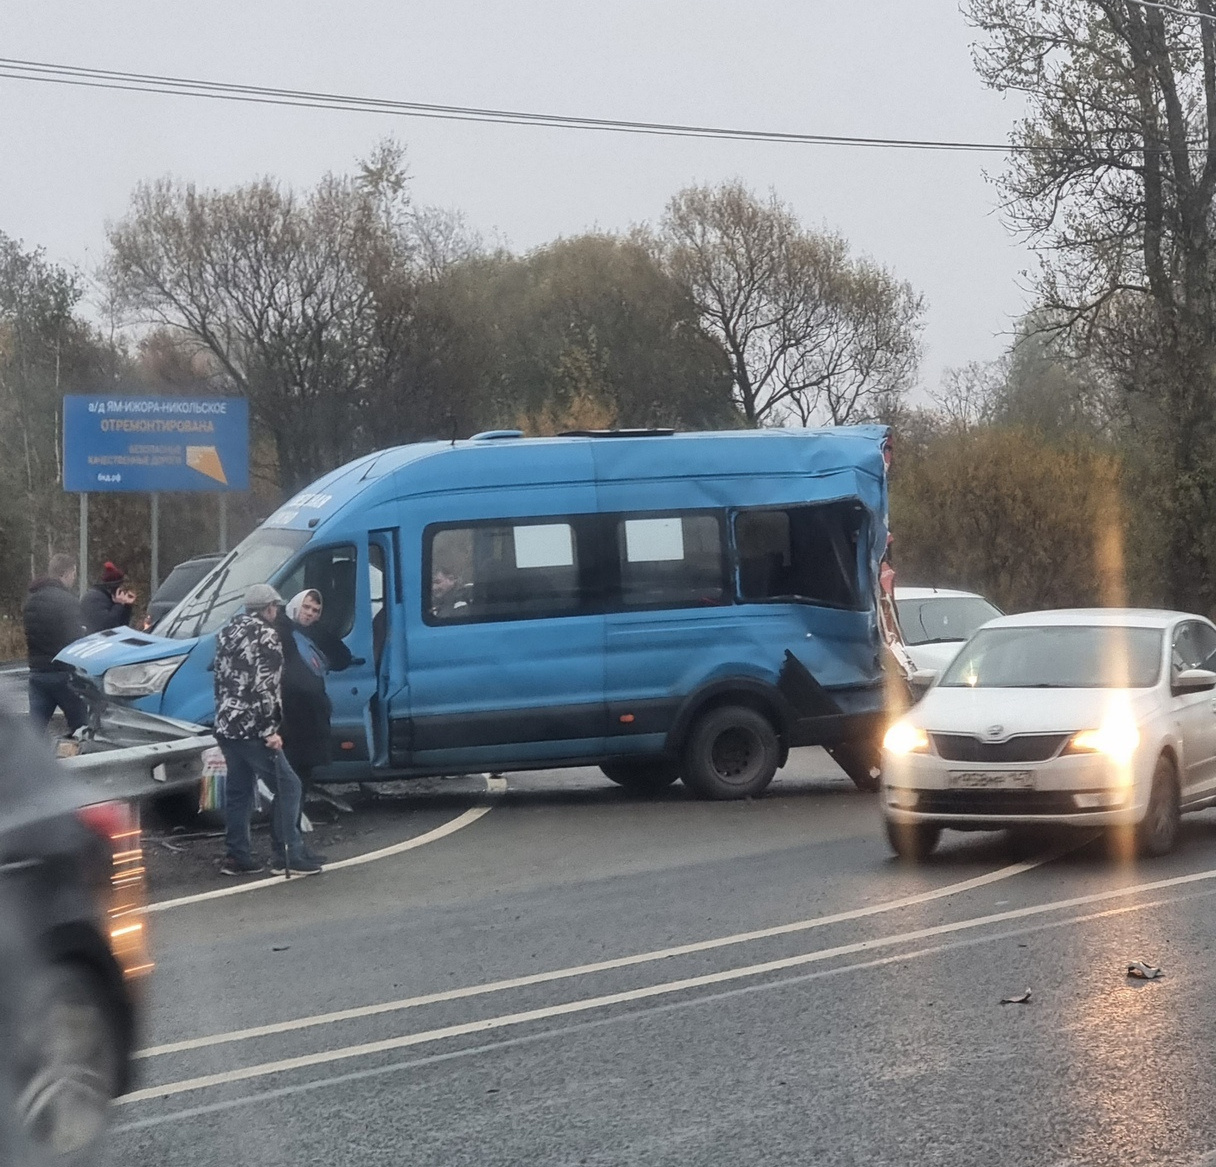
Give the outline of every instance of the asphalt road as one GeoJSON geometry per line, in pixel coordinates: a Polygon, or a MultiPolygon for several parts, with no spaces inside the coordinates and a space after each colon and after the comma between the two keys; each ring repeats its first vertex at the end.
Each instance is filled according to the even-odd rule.
{"type": "Polygon", "coordinates": [[[502,795],[469,781],[454,793],[420,789],[409,812],[418,831],[490,807],[444,838],[373,862],[165,910],[153,916],[158,960],[138,1092],[117,1108],[109,1162],[127,1165],[453,1165],[1028,1164],[1216,1164],[1211,1052],[1216,1045],[1216,811],[1187,819],[1180,850],[1166,859],[1127,866],[1068,836],[1040,851],[1012,853],[1004,836],[949,834],[931,863],[907,869],[888,856],[873,797],[857,794],[820,752],[802,751],[759,801],[695,803],[678,787],[657,801],[626,794],[591,771],[511,776],[502,795]],[[1165,967],[1163,980],[1134,983],[1124,970],[1136,958],[1165,967]],[[1029,987],[1029,1004],[1000,1004],[1029,987]]]}

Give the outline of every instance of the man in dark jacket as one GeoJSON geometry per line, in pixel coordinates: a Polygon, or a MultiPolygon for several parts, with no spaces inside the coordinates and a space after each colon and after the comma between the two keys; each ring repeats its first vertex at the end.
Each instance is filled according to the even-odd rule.
{"type": "Polygon", "coordinates": [[[82,619],[88,633],[130,625],[136,594],[126,586],[126,574],[108,560],[103,567],[100,580],[87,590],[81,602],[82,619]]]}
{"type": "Polygon", "coordinates": [[[226,856],[220,869],[226,875],[253,874],[263,869],[252,855],[250,823],[257,781],[260,777],[275,793],[275,851],[271,871],[282,872],[288,867],[301,875],[319,872],[322,866],[306,853],[299,830],[300,782],[281,751],[283,645],[273,626],[283,601],[273,587],[266,584],[255,584],[246,591],[243,609],[218,632],[214,664],[215,736],[226,763],[225,800],[226,856]]]}
{"type": "Polygon", "coordinates": [[[51,556],[47,575],[31,582],[23,614],[29,666],[28,682],[31,719],[44,732],[57,707],[63,710],[70,732],[84,724],[87,719],[87,706],[81,697],[70,688],[68,666],[56,663],[54,658],[66,646],[84,635],[79,602],[73,592],[77,577],[77,565],[71,556],[60,553],[51,556]]]}

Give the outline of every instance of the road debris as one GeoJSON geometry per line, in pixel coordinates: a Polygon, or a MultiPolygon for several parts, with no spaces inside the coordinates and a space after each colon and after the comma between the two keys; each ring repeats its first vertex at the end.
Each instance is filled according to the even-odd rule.
{"type": "Polygon", "coordinates": [[[284,945],[278,945],[272,946],[272,952],[281,952],[289,950],[291,946],[289,943],[284,945]]]}
{"type": "Polygon", "coordinates": [[[1146,980],[1160,979],[1163,975],[1163,968],[1152,966],[1142,961],[1135,961],[1127,964],[1127,977],[1146,980]]]}
{"type": "Polygon", "coordinates": [[[1024,992],[1018,995],[1001,998],[1001,1004],[1023,1004],[1031,1002],[1032,990],[1028,987],[1024,992]]]}

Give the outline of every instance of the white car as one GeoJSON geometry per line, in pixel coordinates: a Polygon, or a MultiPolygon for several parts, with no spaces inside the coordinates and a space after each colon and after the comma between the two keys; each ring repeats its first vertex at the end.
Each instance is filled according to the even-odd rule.
{"type": "Polygon", "coordinates": [[[1001,611],[982,596],[969,592],[933,588],[905,587],[896,585],[895,598],[905,648],[917,670],[940,671],[946,668],[962,646],[976,630],[988,621],[1002,615],[1001,611]]]}
{"type": "Polygon", "coordinates": [[[1116,837],[1130,838],[1144,855],[1166,854],[1176,842],[1180,813],[1216,804],[1216,625],[1197,616],[1161,611],[1098,609],[1030,613],[994,619],[974,635],[916,705],[889,727],[883,742],[881,799],[889,839],[898,856],[914,860],[929,854],[946,826],[969,831],[1047,823],[1115,829],[1116,837]]]}

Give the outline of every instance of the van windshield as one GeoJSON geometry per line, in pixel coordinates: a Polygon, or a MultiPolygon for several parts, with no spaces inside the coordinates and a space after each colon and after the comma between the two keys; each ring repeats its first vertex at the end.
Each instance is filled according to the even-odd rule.
{"type": "Polygon", "coordinates": [[[253,532],[170,612],[157,628],[158,634],[174,639],[187,639],[208,634],[220,628],[239,608],[247,588],[256,583],[271,582],[273,577],[311,538],[311,532],[279,529],[258,529],[253,532]]]}

